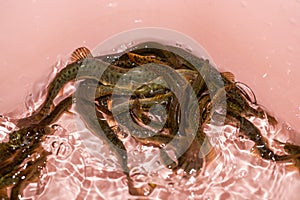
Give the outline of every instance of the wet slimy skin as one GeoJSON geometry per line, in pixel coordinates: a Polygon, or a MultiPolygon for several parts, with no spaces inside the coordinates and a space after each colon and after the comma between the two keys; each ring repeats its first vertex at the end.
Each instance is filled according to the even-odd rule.
{"type": "Polygon", "coordinates": [[[1,151],[0,160],[1,165],[0,168],[0,197],[3,199],[9,199],[5,188],[13,185],[10,195],[10,199],[19,199],[18,195],[21,195],[24,188],[28,183],[37,181],[38,180],[41,169],[45,166],[47,157],[51,153],[46,151],[45,151],[41,144],[45,137],[52,134],[54,131],[49,125],[54,123],[64,112],[68,112],[72,105],[72,97],[68,97],[59,103],[49,115],[41,121],[38,125],[32,124],[10,133],[8,142],[0,143],[0,153],[1,151]],[[27,165],[24,169],[21,164],[27,165]],[[33,160],[28,160],[28,158],[32,158],[33,160]],[[25,159],[28,162],[24,163],[25,159]]]}
{"type": "Polygon", "coordinates": [[[79,48],[72,53],[70,63],[58,73],[48,86],[45,100],[39,108],[30,116],[17,121],[18,129],[9,134],[9,141],[0,144],[0,197],[4,199],[17,198],[28,183],[35,182],[38,178],[41,170],[45,165],[49,153],[42,148],[41,143],[47,135],[53,134],[54,130],[51,125],[57,121],[63,113],[70,113],[70,109],[74,105],[75,109],[89,130],[108,145],[117,158],[127,180],[129,193],[138,196],[149,196],[156,187],[155,183],[150,182],[140,187],[135,186],[129,172],[127,149],[110,122],[115,125],[120,132],[126,133],[139,143],[143,145],[159,148],[161,161],[167,167],[175,172],[181,168],[187,177],[198,174],[205,165],[213,162],[216,155],[216,151],[207,138],[204,128],[207,124],[216,125],[230,123],[239,128],[240,133],[254,142],[257,156],[269,160],[281,162],[292,160],[299,169],[300,147],[289,143],[283,144],[286,154],[278,155],[274,153],[260,131],[248,118],[253,117],[267,119],[270,124],[276,125],[276,119],[264,111],[256,102],[255,96],[252,91],[243,84],[236,82],[233,74],[229,72],[220,72],[206,60],[198,57],[180,48],[164,45],[154,42],[145,42],[132,47],[125,52],[116,54],[93,57],[88,49],[84,47],[79,48]],[[66,97],[55,106],[53,102],[67,83],[79,81],[79,85],[74,94],[66,97]],[[171,157],[165,146],[174,150],[175,157],[171,157]],[[166,113],[153,109],[156,105],[165,109],[166,113]],[[120,83],[125,74],[128,82],[120,83]],[[38,152],[39,157],[28,161],[28,157],[34,158],[38,152]],[[12,188],[11,193],[6,192],[8,187],[12,188]],[[21,168],[25,161],[28,167],[21,168]]]}

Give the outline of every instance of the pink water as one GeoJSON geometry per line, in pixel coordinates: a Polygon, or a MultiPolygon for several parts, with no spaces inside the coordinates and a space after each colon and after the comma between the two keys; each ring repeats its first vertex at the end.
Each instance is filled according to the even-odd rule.
{"type": "MultiPolygon", "coordinates": [[[[1,24],[0,85],[0,114],[15,111],[25,111],[25,97],[36,89],[36,82],[45,84],[59,53],[63,57],[76,47],[85,46],[93,48],[100,42],[114,34],[128,29],[149,26],[156,26],[170,28],[182,32],[198,41],[210,54],[219,68],[232,71],[237,79],[248,84],[254,91],[260,104],[265,106],[290,125],[283,126],[281,133],[299,144],[300,136],[288,128],[291,127],[300,131],[300,103],[299,82],[300,72],[298,55],[300,55],[300,2],[296,0],[272,1],[212,1],[202,2],[198,1],[174,3],[170,1],[153,2],[144,0],[139,3],[132,1],[91,1],[79,4],[72,1],[65,1],[53,4],[49,1],[20,1],[1,2],[0,26],[1,24]]],[[[299,176],[295,171],[289,172],[283,165],[267,162],[249,155],[249,151],[253,145],[234,137],[233,130],[229,128],[217,143],[222,153],[215,163],[205,170],[210,174],[203,174],[195,180],[182,181],[180,176],[169,179],[167,173],[154,174],[151,178],[160,180],[163,186],[154,191],[150,199],[234,199],[297,199],[296,191],[300,189],[299,176]]],[[[115,172],[117,167],[113,165],[113,157],[95,157],[86,151],[80,139],[87,137],[96,148],[99,143],[86,131],[71,133],[74,128],[65,118],[65,126],[58,130],[55,135],[47,141],[52,147],[53,156],[49,157],[49,161],[45,175],[38,186],[40,192],[39,199],[90,199],[114,197],[113,199],[123,199],[127,194],[125,178],[121,172],[115,172]]],[[[26,196],[35,196],[37,185],[33,184],[27,188],[26,196]]],[[[149,155],[156,150],[147,149],[149,155]]]]}

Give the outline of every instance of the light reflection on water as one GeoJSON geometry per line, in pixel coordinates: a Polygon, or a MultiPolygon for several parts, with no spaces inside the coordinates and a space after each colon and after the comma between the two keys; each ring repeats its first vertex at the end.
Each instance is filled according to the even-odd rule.
{"type": "MultiPolygon", "coordinates": [[[[215,145],[218,155],[213,162],[204,167],[203,171],[197,176],[186,179],[180,174],[174,174],[159,163],[151,158],[159,152],[154,148],[137,146],[129,149],[129,164],[133,177],[139,182],[155,182],[158,186],[148,199],[269,199],[282,199],[289,195],[287,194],[300,187],[299,175],[297,171],[291,170],[282,163],[277,163],[264,160],[258,157],[253,153],[249,153],[254,143],[243,138],[238,137],[238,132],[234,127],[226,125],[223,133],[216,134],[211,132],[214,128],[209,127],[206,131],[215,145]]],[[[90,138],[92,142],[95,136],[87,131],[87,129],[77,130],[73,124],[73,118],[66,114],[58,123],[63,126],[56,128],[56,133],[44,142],[45,149],[49,150],[53,153],[48,158],[47,166],[43,171],[38,184],[34,183],[29,184],[24,192],[24,199],[50,199],[65,199],[138,199],[137,197],[133,197],[128,194],[126,179],[114,155],[110,153],[109,148],[101,144],[96,144],[99,157],[90,154],[90,150],[82,142],[82,135],[85,134],[86,139],[90,138]]],[[[2,124],[6,121],[2,120],[2,124]]]]}
{"type": "MultiPolygon", "coordinates": [[[[176,174],[165,167],[156,157],[159,153],[157,148],[143,146],[137,143],[128,136],[123,139],[128,152],[128,165],[131,170],[130,174],[137,185],[151,182],[158,185],[148,199],[266,199],[282,199],[300,187],[300,178],[297,171],[293,170],[284,163],[277,163],[261,159],[251,149],[255,143],[239,136],[239,132],[235,127],[228,125],[220,127],[208,125],[205,130],[216,150],[218,156],[210,163],[205,165],[199,175],[185,178],[180,171],[176,174]]],[[[52,153],[48,158],[48,162],[42,173],[38,183],[31,183],[24,189],[24,199],[125,199],[139,199],[128,194],[127,181],[115,156],[110,150],[110,148],[97,138],[84,127],[73,121],[80,119],[75,115],[66,114],[53,126],[56,132],[47,138],[44,144],[44,148],[52,153]]],[[[252,119],[253,123],[259,128],[264,136],[270,139],[279,138],[284,141],[294,134],[294,130],[285,124],[276,127],[270,126],[262,119],[252,119]]],[[[3,117],[1,121],[1,142],[7,138],[5,133],[13,129],[15,125],[3,117]]]]}
{"type": "MultiPolygon", "coordinates": [[[[123,141],[128,151],[128,165],[131,170],[130,174],[137,185],[151,182],[158,185],[148,199],[245,199],[283,199],[295,189],[300,189],[300,180],[297,171],[292,171],[282,163],[276,163],[261,159],[251,150],[254,143],[238,136],[238,130],[234,127],[226,125],[223,127],[207,126],[206,133],[216,149],[217,157],[210,163],[206,164],[199,175],[185,178],[180,171],[176,174],[162,165],[156,157],[160,152],[155,148],[142,146],[134,141],[128,135],[123,141]]],[[[38,183],[30,183],[24,191],[24,199],[113,199],[139,199],[128,194],[127,181],[117,160],[110,148],[91,133],[82,125],[78,124],[79,117],[66,114],[57,124],[55,134],[48,137],[44,143],[44,148],[53,153],[48,158],[47,164],[38,183]],[[76,125],[73,124],[76,119],[76,125]]],[[[264,120],[252,119],[253,123],[259,127],[264,136],[270,139],[279,138],[285,141],[292,135],[293,131],[284,125],[276,127],[269,126],[264,120]]],[[[38,101],[31,96],[27,99],[29,111],[34,110],[44,93],[39,93],[38,101]]],[[[1,132],[8,132],[15,127],[8,121],[2,118],[1,125],[6,126],[1,132]]],[[[5,140],[5,134],[1,134],[1,140],[5,140]]]]}

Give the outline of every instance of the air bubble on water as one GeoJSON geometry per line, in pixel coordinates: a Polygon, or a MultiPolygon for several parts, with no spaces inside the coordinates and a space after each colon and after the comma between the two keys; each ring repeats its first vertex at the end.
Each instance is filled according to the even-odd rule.
{"type": "Polygon", "coordinates": [[[247,176],[248,171],[246,169],[243,169],[239,170],[238,176],[239,178],[243,178],[247,176]]]}
{"type": "Polygon", "coordinates": [[[116,2],[111,2],[106,5],[106,6],[110,8],[113,8],[117,6],[119,4],[116,2]]]}
{"type": "Polygon", "coordinates": [[[53,149],[54,147],[55,149],[59,147],[59,145],[58,141],[53,141],[51,145],[53,149]]]}
{"type": "Polygon", "coordinates": [[[165,143],[161,143],[160,146],[160,148],[162,148],[166,146],[166,144],[165,143]]]}
{"type": "Polygon", "coordinates": [[[236,164],[232,164],[231,168],[234,169],[238,168],[237,167],[237,165],[236,164]]]}
{"type": "Polygon", "coordinates": [[[266,78],[268,75],[268,73],[264,73],[262,76],[262,78],[266,78]]]}
{"type": "Polygon", "coordinates": [[[289,131],[291,131],[293,129],[289,126],[288,125],[286,129],[289,131]]]}
{"type": "Polygon", "coordinates": [[[128,42],[127,45],[128,47],[132,47],[135,43],[132,41],[128,42]]]}
{"type": "Polygon", "coordinates": [[[135,18],[134,23],[141,23],[142,21],[142,19],[136,19],[135,18]]]}
{"type": "Polygon", "coordinates": [[[55,124],[54,124],[50,127],[52,128],[56,131],[62,132],[64,129],[61,125],[55,124]]]}
{"type": "Polygon", "coordinates": [[[194,50],[190,47],[187,47],[184,49],[190,53],[194,52],[192,51],[194,50]]]}
{"type": "Polygon", "coordinates": [[[181,48],[182,46],[182,44],[178,42],[177,43],[176,41],[175,46],[181,48]]]}
{"type": "Polygon", "coordinates": [[[126,44],[122,44],[118,50],[118,52],[122,52],[126,50],[127,48],[126,44]]]}
{"type": "Polygon", "coordinates": [[[68,158],[72,153],[73,152],[73,148],[72,145],[71,145],[67,142],[62,142],[56,141],[52,143],[52,147],[57,159],[64,160],[68,158]]]}

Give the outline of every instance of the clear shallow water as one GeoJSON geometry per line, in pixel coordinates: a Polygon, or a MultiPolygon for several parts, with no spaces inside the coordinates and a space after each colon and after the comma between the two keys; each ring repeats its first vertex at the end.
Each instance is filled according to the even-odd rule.
{"type": "MultiPolygon", "coordinates": [[[[186,178],[180,170],[177,174],[163,166],[158,158],[158,149],[137,144],[130,136],[125,137],[123,141],[128,151],[128,163],[131,175],[137,185],[143,185],[150,182],[158,185],[150,196],[144,199],[259,199],[284,199],[294,191],[300,188],[300,178],[297,171],[286,167],[286,163],[277,163],[263,160],[251,152],[254,143],[239,136],[239,130],[232,126],[226,125],[225,127],[207,126],[205,131],[216,149],[217,156],[211,163],[206,164],[199,175],[186,178]]],[[[47,164],[38,183],[30,183],[24,191],[24,199],[142,199],[128,194],[127,181],[117,160],[109,147],[88,131],[80,120],[78,114],[65,114],[57,123],[55,134],[48,137],[44,143],[44,148],[52,153],[48,158],[47,164]]],[[[263,120],[253,119],[264,135],[271,139],[276,138],[285,141],[291,139],[295,132],[286,124],[281,122],[277,127],[270,126],[263,120]]],[[[37,83],[37,89],[26,99],[26,105],[29,112],[35,110],[42,101],[42,97],[45,93],[45,84],[37,83]]],[[[2,117],[1,141],[7,138],[6,132],[14,128],[14,124],[2,117]]],[[[64,57],[54,68],[49,80],[65,65],[64,57]]],[[[74,91],[74,86],[70,83],[58,99],[74,91]]],[[[283,150],[277,145],[278,152],[283,150]]]]}
{"type": "MultiPolygon", "coordinates": [[[[158,152],[156,148],[146,148],[131,142],[130,138],[126,138],[128,143],[130,172],[137,183],[146,183],[150,181],[158,185],[150,197],[144,199],[268,199],[284,199],[292,192],[300,188],[300,178],[297,171],[287,168],[284,163],[277,163],[263,160],[250,153],[254,143],[246,139],[237,136],[237,130],[230,126],[225,126],[225,131],[216,134],[216,130],[220,127],[208,127],[207,132],[215,146],[218,155],[213,162],[206,166],[199,175],[188,179],[184,178],[181,173],[175,174],[153,159],[158,152]]],[[[45,149],[53,153],[48,158],[47,164],[38,183],[32,183],[27,186],[24,192],[24,199],[137,199],[141,198],[129,196],[126,180],[121,168],[118,164],[115,156],[110,151],[108,147],[103,145],[86,129],[79,130],[74,125],[72,117],[66,115],[56,124],[63,124],[57,127],[54,135],[48,137],[44,143],[45,149]],[[83,144],[82,139],[91,141],[89,145],[83,144]],[[90,154],[91,149],[95,151],[96,157],[90,154]]],[[[292,131],[285,129],[285,135],[292,131]]],[[[12,125],[2,120],[2,124],[12,125]]],[[[2,128],[2,139],[4,134],[2,128]]]]}

